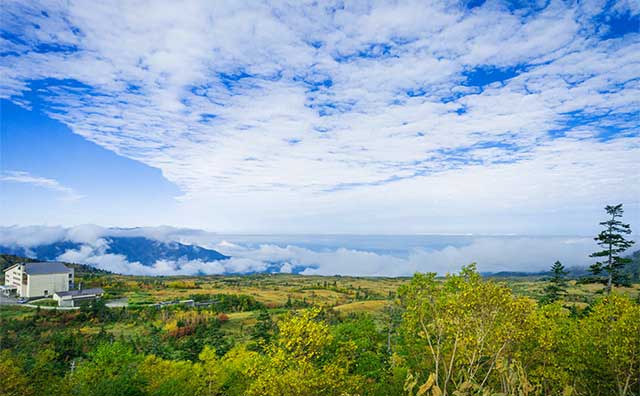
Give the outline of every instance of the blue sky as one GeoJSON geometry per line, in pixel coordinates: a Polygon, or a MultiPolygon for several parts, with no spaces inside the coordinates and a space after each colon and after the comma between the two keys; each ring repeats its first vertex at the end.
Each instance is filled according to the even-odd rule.
{"type": "Polygon", "coordinates": [[[637,1],[594,1],[579,2],[540,1],[328,2],[170,2],[112,2],[4,1],[0,30],[0,225],[72,225],[92,223],[108,226],[171,225],[223,232],[310,233],[443,233],[592,234],[606,204],[624,202],[632,227],[640,228],[640,7],[637,1]]]}

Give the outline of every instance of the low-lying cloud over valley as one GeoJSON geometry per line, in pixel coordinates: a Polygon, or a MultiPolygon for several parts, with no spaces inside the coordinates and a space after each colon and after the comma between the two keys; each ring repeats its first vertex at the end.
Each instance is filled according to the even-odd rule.
{"type": "Polygon", "coordinates": [[[59,248],[51,258],[62,261],[86,264],[117,273],[143,275],[182,275],[273,272],[278,273],[294,272],[311,275],[404,276],[419,272],[436,272],[440,274],[458,271],[462,266],[475,261],[482,272],[516,271],[533,272],[546,270],[554,261],[560,260],[567,266],[587,266],[593,261],[587,256],[597,248],[592,237],[472,236],[439,236],[435,235],[409,236],[315,235],[281,236],[225,235],[199,230],[168,227],[154,227],[123,229],[85,225],[71,228],[37,226],[0,228],[0,247],[6,251],[20,249],[24,254],[36,257],[46,246],[59,248]],[[146,261],[109,249],[114,240],[125,240],[140,243],[137,238],[176,250],[173,259],[159,258],[146,261]],[[218,252],[225,256],[218,260],[201,259],[205,250],[218,252]],[[180,249],[188,249],[189,257],[180,255],[180,249]]]}

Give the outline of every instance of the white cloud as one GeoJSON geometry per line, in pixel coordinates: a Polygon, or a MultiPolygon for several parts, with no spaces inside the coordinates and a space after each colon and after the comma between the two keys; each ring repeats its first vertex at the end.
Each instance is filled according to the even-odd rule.
{"type": "Polygon", "coordinates": [[[283,262],[287,263],[281,272],[288,272],[295,266],[312,266],[302,273],[310,275],[398,276],[409,276],[416,272],[436,272],[442,275],[456,272],[464,265],[476,262],[480,271],[486,272],[515,271],[533,272],[547,270],[554,261],[559,260],[569,266],[586,266],[591,263],[588,255],[596,249],[592,238],[569,238],[563,237],[543,238],[521,237],[477,237],[470,244],[460,245],[454,244],[436,249],[414,249],[405,257],[344,248],[316,251],[295,246],[282,247],[273,245],[266,245],[236,253],[257,260],[283,262]]]}
{"type": "Polygon", "coordinates": [[[266,268],[264,263],[244,258],[234,258],[226,260],[208,262],[200,260],[157,260],[151,265],[144,265],[139,262],[129,262],[126,256],[119,254],[105,253],[106,246],[96,248],[89,245],[84,245],[75,250],[71,249],[57,257],[57,260],[65,262],[80,263],[90,265],[100,269],[122,274],[155,276],[166,275],[208,275],[230,273],[262,272],[266,268]]]}
{"type": "Polygon", "coordinates": [[[66,250],[57,259],[62,261],[87,264],[117,273],[141,275],[184,275],[263,272],[278,264],[281,273],[291,273],[296,268],[308,268],[302,273],[311,275],[408,276],[416,272],[436,272],[442,275],[459,270],[461,266],[476,262],[481,272],[515,271],[533,272],[546,270],[556,259],[568,266],[587,266],[593,261],[587,256],[598,248],[591,237],[536,237],[508,236],[451,238],[441,237],[421,240],[419,246],[405,247],[402,238],[388,239],[379,236],[368,239],[362,236],[370,247],[349,247],[350,236],[331,238],[327,241],[326,236],[289,236],[279,243],[260,242],[260,237],[234,236],[235,242],[230,242],[222,236],[204,231],[166,227],[152,227],[125,230],[86,225],[72,228],[52,227],[0,227],[0,245],[31,247],[62,241],[81,242],[80,248],[66,250]],[[166,242],[176,241],[214,249],[232,258],[225,260],[208,262],[199,260],[157,260],[151,266],[130,260],[124,255],[108,252],[108,240],[109,236],[141,236],[166,242]],[[396,253],[377,251],[382,245],[396,253]],[[314,249],[303,246],[313,241],[314,249]]]}
{"type": "MultiPolygon", "coordinates": [[[[266,270],[270,263],[281,263],[280,273],[291,273],[294,267],[309,267],[302,273],[308,275],[396,276],[409,276],[416,272],[436,272],[442,275],[458,271],[461,266],[476,262],[480,271],[488,272],[509,271],[521,271],[532,272],[547,270],[552,263],[559,259],[566,265],[583,267],[591,263],[588,255],[596,249],[591,238],[559,238],[487,237],[475,239],[471,244],[460,246],[451,245],[433,250],[416,249],[408,253],[407,258],[361,250],[341,248],[318,251],[291,245],[285,247],[267,244],[254,248],[234,248],[236,257],[226,260],[211,262],[181,260],[175,261],[159,260],[149,267],[136,262],[130,262],[122,255],[105,253],[104,248],[85,245],[78,250],[69,250],[57,259],[64,261],[84,263],[114,272],[139,275],[181,275],[261,272],[266,270]]],[[[223,250],[227,255],[232,252],[223,250]]]]}
{"type": "Polygon", "coordinates": [[[76,201],[83,198],[83,196],[75,192],[75,190],[62,184],[56,180],[38,176],[32,175],[30,173],[22,171],[5,171],[0,173],[0,183],[15,183],[26,184],[52,191],[59,194],[60,199],[68,201],[76,201]]]}
{"type": "MultiPolygon", "coordinates": [[[[157,168],[182,190],[179,213],[170,220],[192,219],[189,224],[232,230],[326,231],[367,232],[447,231],[447,222],[432,223],[434,216],[477,212],[497,216],[503,213],[537,215],[558,209],[586,208],[589,214],[610,200],[624,202],[637,213],[640,174],[637,111],[639,103],[640,37],[637,33],[606,40],[594,17],[606,8],[603,1],[571,6],[555,0],[540,12],[512,11],[502,2],[491,2],[470,11],[448,1],[362,4],[263,3],[157,2],[63,3],[44,1],[40,3],[6,2],[4,24],[22,43],[8,42],[11,55],[2,57],[2,95],[24,105],[29,82],[50,78],[85,84],[60,83],[40,88],[49,116],[64,122],[76,133],[116,153],[157,168]],[[465,85],[466,75],[480,69],[518,70],[512,79],[481,88],[465,85]],[[398,214],[378,227],[370,215],[392,209],[398,214]],[[566,132],[561,140],[552,135],[560,129],[566,132]],[[606,139],[599,138],[613,130],[620,131],[606,139]],[[56,51],[41,50],[46,45],[57,47],[56,51]],[[341,224],[346,215],[354,221],[341,224]]],[[[479,216],[470,216],[456,231],[493,231],[479,216]]],[[[552,216],[539,221],[554,223],[545,231],[581,232],[577,227],[567,229],[552,216]]],[[[637,14],[637,7],[621,1],[612,12],[637,14]]],[[[526,231],[528,223],[500,225],[502,231],[526,231]]]]}

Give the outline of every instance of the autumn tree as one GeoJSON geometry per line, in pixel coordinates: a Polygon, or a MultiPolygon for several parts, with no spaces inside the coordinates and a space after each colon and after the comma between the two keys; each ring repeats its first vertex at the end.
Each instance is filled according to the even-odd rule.
{"type": "Polygon", "coordinates": [[[594,275],[599,275],[604,272],[607,278],[607,282],[606,291],[608,295],[611,291],[613,286],[613,282],[619,275],[622,268],[626,265],[631,262],[631,259],[620,256],[635,243],[634,241],[626,239],[625,236],[631,233],[630,225],[620,221],[624,212],[622,204],[614,205],[609,205],[605,207],[605,211],[611,218],[599,224],[605,228],[593,239],[604,249],[590,255],[590,257],[601,259],[589,268],[594,275]]]}
{"type": "Polygon", "coordinates": [[[553,302],[558,300],[566,294],[567,282],[565,277],[568,272],[566,272],[564,266],[560,261],[556,261],[551,268],[551,277],[549,280],[549,285],[545,287],[544,292],[545,290],[544,302],[553,302]]]}
{"type": "Polygon", "coordinates": [[[534,317],[535,304],[530,299],[515,297],[507,286],[483,280],[473,264],[462,269],[459,275],[448,275],[443,283],[435,279],[435,274],[415,274],[410,283],[399,288],[399,295],[405,311],[400,329],[402,340],[401,353],[413,377],[408,379],[407,388],[411,388],[412,380],[421,385],[417,394],[450,395],[455,392],[478,391],[485,389],[497,389],[504,392],[507,382],[503,376],[518,368],[515,351],[522,340],[532,335],[533,327],[530,322],[534,317]]]}
{"type": "Polygon", "coordinates": [[[596,303],[591,312],[579,325],[581,330],[580,335],[575,347],[579,354],[579,361],[587,363],[582,369],[578,383],[585,394],[596,395],[610,395],[627,396],[640,394],[640,306],[625,297],[612,295],[603,298],[596,303]]]}
{"type": "Polygon", "coordinates": [[[198,363],[193,363],[189,361],[181,361],[165,360],[150,354],[142,362],[139,367],[139,376],[144,378],[144,389],[146,394],[158,396],[189,396],[205,394],[206,388],[202,373],[202,365],[198,363]]]}
{"type": "Polygon", "coordinates": [[[251,395],[272,396],[341,395],[358,393],[359,385],[363,379],[350,373],[354,360],[353,356],[357,345],[352,341],[343,342],[337,345],[328,324],[319,319],[322,311],[314,308],[290,316],[279,325],[280,331],[276,340],[267,350],[267,360],[253,372],[254,380],[246,394],[251,395]]]}

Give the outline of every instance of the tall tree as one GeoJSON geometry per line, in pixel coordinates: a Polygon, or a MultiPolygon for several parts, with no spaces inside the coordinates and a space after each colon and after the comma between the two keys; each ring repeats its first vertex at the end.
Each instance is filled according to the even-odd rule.
{"type": "Polygon", "coordinates": [[[596,243],[604,249],[589,256],[603,260],[591,265],[590,270],[594,275],[598,275],[604,272],[607,277],[607,284],[606,289],[607,295],[611,292],[614,278],[618,277],[621,269],[627,264],[631,262],[630,258],[621,257],[621,254],[633,245],[634,241],[626,239],[625,236],[631,233],[630,224],[625,224],[619,220],[624,213],[622,203],[614,206],[608,204],[605,208],[606,213],[611,217],[607,220],[599,224],[605,228],[594,239],[598,242],[596,243]]]}
{"type": "Polygon", "coordinates": [[[567,281],[565,277],[568,273],[565,269],[564,265],[560,261],[556,261],[552,266],[550,271],[551,273],[551,277],[549,280],[549,285],[545,289],[545,296],[544,300],[547,302],[553,302],[559,300],[566,292],[567,285],[567,281]]]}
{"type": "Polygon", "coordinates": [[[270,343],[276,332],[277,328],[271,317],[267,311],[263,310],[258,314],[257,321],[255,325],[251,334],[251,338],[256,342],[256,349],[259,351],[263,351],[266,346],[270,343]]]}

